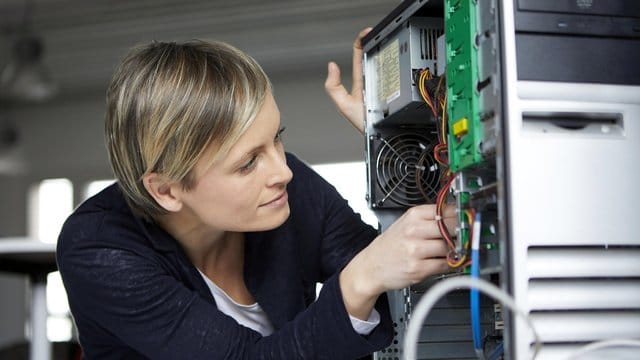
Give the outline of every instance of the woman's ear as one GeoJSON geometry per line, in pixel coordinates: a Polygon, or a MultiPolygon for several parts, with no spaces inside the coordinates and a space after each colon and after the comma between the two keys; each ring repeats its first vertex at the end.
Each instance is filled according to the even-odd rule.
{"type": "Polygon", "coordinates": [[[143,176],[143,183],[145,188],[148,192],[155,200],[156,202],[166,210],[170,212],[178,212],[182,207],[182,202],[175,192],[176,187],[160,174],[154,173],[150,173],[143,176]]]}

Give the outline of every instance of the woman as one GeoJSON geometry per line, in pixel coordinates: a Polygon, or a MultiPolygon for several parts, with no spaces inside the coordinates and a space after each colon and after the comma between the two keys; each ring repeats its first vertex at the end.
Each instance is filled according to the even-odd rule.
{"type": "MultiPolygon", "coordinates": [[[[357,358],[385,347],[392,340],[393,330],[384,293],[419,281],[427,275],[446,271],[446,248],[437,231],[434,206],[413,207],[382,235],[365,225],[333,188],[297,158],[284,152],[279,114],[267,76],[255,61],[230,45],[195,41],[182,44],[155,42],[132,50],[116,70],[107,94],[106,143],[117,183],[82,204],[67,220],[59,238],[57,259],[86,358],[231,359],[357,358]],[[325,283],[316,300],[315,283],[325,283]]],[[[364,30],[354,44],[356,82],[350,95],[341,84],[338,67],[330,63],[326,87],[342,113],[361,131],[363,118],[361,92],[360,43],[364,30]]]]}

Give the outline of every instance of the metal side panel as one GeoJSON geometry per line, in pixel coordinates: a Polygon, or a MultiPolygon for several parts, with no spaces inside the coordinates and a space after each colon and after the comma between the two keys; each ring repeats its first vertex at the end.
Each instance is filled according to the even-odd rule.
{"type": "MultiPolygon", "coordinates": [[[[596,277],[611,276],[640,276],[637,263],[632,260],[640,241],[630,215],[640,201],[640,192],[636,189],[640,180],[640,171],[636,170],[640,162],[640,104],[600,102],[600,91],[596,86],[566,85],[567,89],[579,89],[585,96],[581,101],[563,100],[560,93],[555,99],[518,100],[518,112],[509,118],[509,129],[507,178],[510,237],[511,284],[515,298],[525,311],[533,310],[529,301],[530,279],[551,275],[564,278],[566,273],[582,272],[596,277]],[[600,250],[600,257],[578,258],[583,248],[586,252],[600,250]],[[630,249],[627,255],[614,250],[609,258],[608,248],[630,249]],[[551,255],[555,248],[567,257],[551,255]],[[549,254],[543,255],[537,249],[546,249],[549,254]],[[548,256],[545,262],[538,255],[548,256]]],[[[591,326],[579,324],[571,327],[581,331],[577,338],[592,339],[613,338],[622,328],[634,330],[622,333],[638,337],[640,327],[633,327],[629,320],[596,316],[591,326]]],[[[567,327],[567,316],[555,313],[546,315],[539,332],[556,341],[563,338],[563,334],[549,331],[567,327]]],[[[516,320],[515,333],[517,354],[526,350],[529,344],[528,330],[521,321],[516,320]]],[[[592,306],[597,309],[598,304],[618,297],[617,293],[604,293],[592,306]]],[[[617,89],[609,87],[610,92],[617,91],[620,99],[627,98],[629,89],[625,86],[617,89]]],[[[640,88],[634,89],[636,102],[640,102],[640,88]]],[[[548,295],[561,299],[563,292],[548,295]]]]}
{"type": "Polygon", "coordinates": [[[552,278],[587,277],[591,278],[614,277],[635,277],[640,276],[640,248],[561,248],[546,247],[542,248],[532,248],[528,249],[527,264],[528,278],[552,278]]]}
{"type": "MultiPolygon", "coordinates": [[[[570,359],[572,355],[581,350],[581,348],[586,345],[582,342],[577,344],[559,344],[547,345],[541,349],[536,358],[536,360],[565,360],[570,359]]],[[[627,360],[637,360],[638,357],[636,352],[630,351],[629,347],[610,347],[579,356],[581,360],[600,360],[604,359],[627,360]]]]}
{"type": "MultiPolygon", "coordinates": [[[[512,132],[510,164],[512,207],[512,221],[518,243],[529,246],[614,245],[637,245],[639,241],[635,228],[630,221],[635,205],[640,202],[640,193],[637,189],[640,179],[640,104],[599,103],[599,90],[593,87],[593,94],[581,102],[556,99],[527,100],[521,102],[521,116],[509,119],[516,130],[512,132]],[[562,121],[572,121],[578,124],[571,128],[562,128],[562,121]],[[581,129],[579,123],[585,124],[581,129]]],[[[640,101],[640,87],[636,97],[640,101]]]]}
{"type": "Polygon", "coordinates": [[[640,312],[640,279],[627,280],[607,279],[587,280],[560,279],[556,280],[530,280],[527,301],[531,310],[571,310],[594,309],[631,309],[636,308],[640,312]]]}
{"type": "Polygon", "coordinates": [[[637,338],[640,333],[640,311],[609,311],[599,312],[579,311],[575,312],[531,313],[530,316],[542,342],[547,343],[586,342],[608,339],[614,339],[637,338]]]}

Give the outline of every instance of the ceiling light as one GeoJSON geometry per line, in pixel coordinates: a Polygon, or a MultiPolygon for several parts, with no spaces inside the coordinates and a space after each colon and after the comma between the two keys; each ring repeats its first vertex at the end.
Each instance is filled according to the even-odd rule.
{"type": "Polygon", "coordinates": [[[43,101],[48,99],[57,92],[57,87],[50,74],[42,63],[42,59],[44,47],[40,38],[33,36],[25,36],[18,39],[14,45],[13,52],[9,61],[0,74],[0,97],[3,99],[17,101],[43,101]]]}

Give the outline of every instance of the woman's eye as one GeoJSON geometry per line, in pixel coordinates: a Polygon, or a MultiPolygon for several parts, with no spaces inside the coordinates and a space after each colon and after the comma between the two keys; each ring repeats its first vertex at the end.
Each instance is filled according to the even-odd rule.
{"type": "Polygon", "coordinates": [[[274,142],[278,143],[282,141],[282,136],[284,132],[286,129],[286,127],[282,126],[278,131],[274,139],[274,142]]]}
{"type": "Polygon", "coordinates": [[[247,172],[251,171],[254,167],[256,163],[257,159],[257,156],[253,156],[247,163],[240,168],[240,171],[244,173],[247,172]]]}
{"type": "MultiPolygon", "coordinates": [[[[258,155],[253,155],[250,160],[239,168],[240,173],[247,173],[254,169],[258,159],[258,155]]],[[[285,131],[285,127],[281,127],[276,134],[274,138],[274,143],[278,144],[282,142],[282,135],[285,131]]]]}

